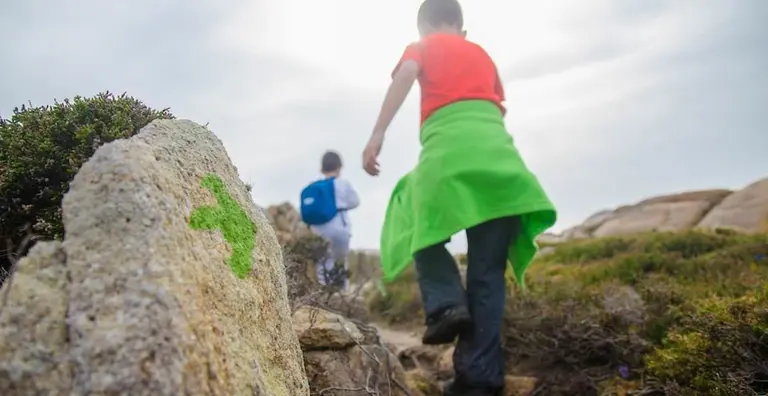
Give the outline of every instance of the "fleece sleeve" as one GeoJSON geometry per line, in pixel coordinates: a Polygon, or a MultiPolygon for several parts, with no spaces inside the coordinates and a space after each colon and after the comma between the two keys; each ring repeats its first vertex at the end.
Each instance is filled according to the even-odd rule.
{"type": "Polygon", "coordinates": [[[354,209],[359,206],[360,202],[358,194],[348,181],[344,179],[335,179],[335,187],[337,206],[339,209],[348,210],[354,209]]]}

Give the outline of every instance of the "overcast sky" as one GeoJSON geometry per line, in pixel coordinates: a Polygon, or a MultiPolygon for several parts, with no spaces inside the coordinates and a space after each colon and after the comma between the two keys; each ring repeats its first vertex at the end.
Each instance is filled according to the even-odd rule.
{"type": "MultiPolygon", "coordinates": [[[[234,0],[204,1],[182,0],[0,0],[0,114],[8,117],[13,107],[29,101],[38,106],[76,95],[92,96],[100,91],[126,92],[157,108],[170,107],[175,115],[206,124],[222,139],[243,180],[252,183],[255,202],[264,206],[286,200],[296,203],[300,188],[318,175],[320,155],[327,149],[337,149],[346,161],[345,176],[356,185],[363,203],[354,215],[353,247],[376,248],[388,198],[396,181],[416,164],[418,153],[418,90],[414,90],[391,128],[381,157],[382,175],[371,179],[361,170],[361,153],[373,125],[392,70],[406,44],[417,39],[415,16],[420,0],[361,1],[357,0],[234,0]]],[[[496,60],[508,94],[507,125],[523,155],[559,209],[558,231],[575,224],[594,212],[662,193],[720,187],[739,188],[768,174],[768,0],[558,0],[534,1],[464,0],[467,37],[483,45],[496,60]]],[[[464,244],[460,236],[452,246],[459,251],[464,244]]]]}

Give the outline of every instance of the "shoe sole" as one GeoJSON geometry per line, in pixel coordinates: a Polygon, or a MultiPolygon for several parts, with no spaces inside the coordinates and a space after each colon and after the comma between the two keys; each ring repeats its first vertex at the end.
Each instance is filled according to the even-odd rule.
{"type": "Polygon", "coordinates": [[[456,337],[459,335],[472,330],[473,324],[471,316],[467,313],[448,318],[436,325],[436,329],[429,336],[425,335],[422,340],[422,345],[440,345],[453,343],[456,337]]]}

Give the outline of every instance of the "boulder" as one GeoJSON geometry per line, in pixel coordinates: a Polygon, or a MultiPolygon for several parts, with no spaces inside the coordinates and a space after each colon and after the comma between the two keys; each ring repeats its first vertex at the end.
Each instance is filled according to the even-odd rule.
{"type": "Polygon", "coordinates": [[[768,178],[764,178],[730,195],[715,207],[698,223],[697,227],[708,229],[726,228],[748,233],[761,232],[768,232],[768,178]]]}
{"type": "MultiPolygon", "coordinates": [[[[725,198],[731,192],[727,190],[704,190],[674,194],[656,197],[642,201],[634,205],[622,207],[616,210],[612,214],[599,216],[604,220],[589,234],[594,237],[616,236],[653,231],[670,231],[674,232],[687,230],[693,228],[711,209],[725,198]]],[[[592,225],[598,222],[594,221],[592,225]]]]}
{"type": "Polygon", "coordinates": [[[65,263],[65,254],[59,242],[42,242],[35,245],[25,258],[21,260],[12,281],[5,284],[10,290],[3,289],[2,292],[9,292],[7,305],[0,314],[0,395],[36,395],[67,396],[71,394],[72,386],[71,364],[68,359],[68,329],[66,323],[68,300],[67,288],[68,284],[65,263]]]}
{"type": "Polygon", "coordinates": [[[406,396],[410,394],[405,373],[402,367],[388,349],[379,345],[363,345],[341,350],[311,351],[304,354],[306,370],[312,394],[321,394],[331,396],[341,396],[350,394],[349,390],[353,390],[362,395],[374,394],[400,396],[406,396]]]}
{"type": "Polygon", "coordinates": [[[280,244],[285,245],[290,243],[295,240],[311,233],[308,226],[302,222],[300,214],[290,202],[285,202],[278,205],[269,206],[266,210],[267,215],[274,229],[280,244]]]}
{"type": "Polygon", "coordinates": [[[637,233],[655,231],[681,231],[689,229],[697,224],[710,208],[711,204],[704,201],[687,201],[689,202],[660,203],[638,206],[616,215],[597,228],[591,236],[596,237],[617,236],[637,233]]]}
{"type": "Polygon", "coordinates": [[[306,306],[298,309],[293,316],[293,322],[294,330],[298,336],[303,351],[331,349],[343,349],[351,347],[363,341],[364,337],[357,326],[342,316],[320,309],[313,307],[306,306]]]}
{"type": "Polygon", "coordinates": [[[442,395],[442,387],[436,382],[432,376],[419,369],[415,369],[406,372],[406,377],[408,386],[412,391],[412,396],[437,396],[442,395]]]}
{"type": "MultiPolygon", "coordinates": [[[[77,174],[63,200],[64,240],[58,255],[52,245],[44,245],[22,263],[19,284],[13,286],[9,306],[32,311],[35,297],[50,302],[44,321],[1,322],[0,352],[7,350],[11,341],[30,337],[29,345],[41,344],[46,353],[18,352],[6,366],[27,367],[27,372],[52,375],[40,384],[51,394],[94,395],[309,395],[298,339],[292,328],[281,249],[265,215],[257,209],[220,141],[208,129],[187,120],[153,121],[136,136],[101,146],[77,174]],[[45,271],[23,272],[27,263],[67,273],[51,283],[45,271]],[[52,338],[44,344],[33,335],[23,335],[37,330],[37,325],[47,329],[52,338]],[[54,371],[43,363],[45,354],[69,365],[54,371]],[[47,284],[47,288],[23,287],[34,283],[47,284]],[[47,290],[40,296],[32,296],[32,290],[47,290]]],[[[14,391],[25,387],[24,375],[12,375],[9,381],[0,381],[0,394],[41,394],[14,391]]]]}
{"type": "Polygon", "coordinates": [[[546,233],[538,238],[541,243],[552,245],[568,241],[598,237],[615,236],[654,231],[681,231],[691,229],[716,205],[723,201],[733,191],[722,189],[712,189],[671,194],[649,198],[632,205],[624,205],[612,210],[602,210],[590,216],[580,224],[565,230],[559,234],[546,233]]]}
{"type": "Polygon", "coordinates": [[[673,203],[682,202],[701,201],[709,203],[711,206],[715,206],[721,202],[728,196],[734,192],[726,189],[711,189],[709,190],[702,190],[685,192],[665,195],[654,197],[641,201],[634,206],[638,206],[662,203],[673,203]]]}
{"type": "Polygon", "coordinates": [[[515,376],[509,375],[505,377],[505,388],[504,392],[505,396],[527,396],[532,395],[536,387],[537,382],[537,378],[526,376],[515,376]]]}
{"type": "Polygon", "coordinates": [[[304,351],[304,363],[312,394],[320,394],[329,396],[356,394],[373,394],[405,396],[412,393],[408,387],[404,369],[398,360],[389,349],[381,344],[378,336],[368,337],[363,334],[376,331],[369,326],[354,323],[336,314],[314,307],[301,307],[294,315],[294,326],[304,351]],[[362,330],[358,326],[367,327],[362,330]]]}
{"type": "Polygon", "coordinates": [[[436,363],[436,374],[438,378],[443,379],[447,379],[451,378],[454,374],[453,357],[455,351],[455,347],[451,346],[450,348],[444,350],[440,355],[436,363]]]}
{"type": "Polygon", "coordinates": [[[589,235],[595,231],[601,225],[614,216],[614,211],[610,210],[602,210],[592,215],[585,220],[579,227],[584,234],[589,235]]]}

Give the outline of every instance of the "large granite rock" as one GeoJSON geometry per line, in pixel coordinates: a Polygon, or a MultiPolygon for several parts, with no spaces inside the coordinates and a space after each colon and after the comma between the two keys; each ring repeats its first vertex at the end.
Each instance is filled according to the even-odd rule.
{"type": "MultiPolygon", "coordinates": [[[[573,240],[599,237],[618,236],[639,233],[657,231],[661,232],[668,231],[677,232],[691,229],[701,224],[702,220],[719,205],[729,200],[734,194],[731,190],[715,189],[679,193],[654,197],[644,200],[632,205],[622,206],[612,210],[603,210],[594,214],[581,223],[558,234],[546,233],[537,240],[543,244],[551,245],[573,240]]],[[[754,208],[744,208],[754,213],[754,208]]],[[[750,217],[744,214],[740,217],[750,217]]]]}
{"type": "Polygon", "coordinates": [[[682,231],[694,227],[706,214],[711,208],[723,200],[730,192],[726,190],[708,190],[668,195],[652,198],[633,205],[620,208],[609,215],[600,216],[602,221],[598,223],[594,218],[590,235],[594,237],[616,236],[651,231],[682,231]]]}
{"type": "Polygon", "coordinates": [[[62,203],[66,237],[60,249],[56,244],[42,244],[22,264],[10,297],[9,309],[0,320],[0,357],[0,395],[279,395],[309,395],[298,339],[292,329],[280,246],[264,214],[256,208],[219,140],[209,130],[187,120],[152,122],[137,136],[103,145],[79,171],[62,203]]]}
{"type": "Polygon", "coordinates": [[[714,208],[698,223],[698,227],[707,229],[726,228],[748,233],[759,232],[768,232],[768,178],[764,178],[730,195],[714,208]]]}
{"type": "Polygon", "coordinates": [[[660,203],[641,205],[617,214],[599,226],[590,236],[596,237],[617,236],[644,232],[657,231],[661,232],[670,231],[681,231],[692,228],[707,212],[712,205],[703,201],[689,201],[687,202],[660,203]]]}
{"type": "Polygon", "coordinates": [[[345,349],[364,341],[364,336],[359,330],[357,326],[342,316],[317,308],[306,306],[298,309],[293,315],[294,330],[297,334],[299,338],[301,346],[303,351],[334,349],[345,349]]]}
{"type": "Polygon", "coordinates": [[[0,317],[0,395],[33,395],[68,396],[72,388],[71,364],[68,358],[68,329],[66,323],[68,300],[67,288],[68,284],[64,252],[59,242],[41,242],[32,248],[27,257],[21,260],[12,282],[10,290],[4,288],[1,292],[9,292],[8,301],[0,317]]]}

